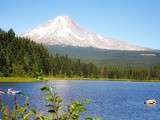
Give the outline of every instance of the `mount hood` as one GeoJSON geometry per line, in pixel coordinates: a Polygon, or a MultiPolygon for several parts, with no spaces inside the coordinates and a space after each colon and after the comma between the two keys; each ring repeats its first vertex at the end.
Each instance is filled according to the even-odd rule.
{"type": "Polygon", "coordinates": [[[63,46],[82,47],[91,47],[100,49],[119,50],[139,51],[146,51],[149,49],[135,45],[130,44],[126,42],[118,40],[113,38],[105,37],[99,34],[92,32],[86,30],[81,27],[73,21],[70,17],[66,16],[59,16],[54,19],[47,22],[46,23],[36,27],[30,31],[24,34],[23,37],[25,37],[29,38],[38,43],[41,43],[45,45],[58,45],[63,46]]]}

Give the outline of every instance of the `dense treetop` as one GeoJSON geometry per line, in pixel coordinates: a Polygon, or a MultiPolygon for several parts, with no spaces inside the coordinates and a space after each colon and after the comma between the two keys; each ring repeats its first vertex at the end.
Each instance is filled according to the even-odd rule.
{"type": "Polygon", "coordinates": [[[11,29],[7,32],[0,30],[0,75],[3,76],[24,76],[29,75],[34,76],[35,74],[54,75],[69,75],[67,76],[76,75],[82,75],[88,77],[88,75],[94,74],[92,73],[94,68],[96,70],[96,66],[91,63],[87,64],[88,63],[83,63],[78,59],[69,59],[67,55],[63,56],[61,56],[57,54],[53,56],[54,55],[49,55],[48,50],[41,45],[43,44],[38,44],[28,39],[29,38],[15,37],[15,32],[11,29]]]}

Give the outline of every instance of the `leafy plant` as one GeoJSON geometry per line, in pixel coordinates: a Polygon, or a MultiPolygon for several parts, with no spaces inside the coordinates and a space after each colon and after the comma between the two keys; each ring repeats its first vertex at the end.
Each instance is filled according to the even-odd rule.
{"type": "MultiPolygon", "coordinates": [[[[15,95],[14,98],[14,106],[12,110],[8,109],[11,108],[7,105],[3,104],[1,98],[0,101],[0,118],[1,116],[3,120],[77,120],[79,119],[81,114],[87,111],[86,107],[85,106],[91,101],[87,99],[80,99],[72,101],[70,105],[66,106],[63,105],[63,98],[59,96],[58,95],[54,90],[52,87],[45,86],[40,89],[44,92],[44,98],[46,102],[47,112],[48,113],[44,114],[33,109],[29,107],[29,99],[27,96],[23,105],[21,107],[18,103],[18,102],[15,95]]],[[[100,118],[98,118],[86,117],[85,120],[100,120],[100,118]]]]}
{"type": "MultiPolygon", "coordinates": [[[[86,107],[85,106],[91,101],[87,99],[80,99],[72,101],[70,105],[67,106],[67,108],[64,106],[62,106],[63,98],[57,95],[52,87],[44,86],[46,87],[41,88],[41,90],[46,94],[44,94],[46,101],[48,109],[48,119],[51,120],[78,120],[80,116],[82,113],[87,111],[86,107]]],[[[86,120],[99,120],[101,119],[97,118],[86,117],[86,120]]]]}
{"type": "Polygon", "coordinates": [[[26,99],[23,105],[21,106],[19,105],[16,99],[16,96],[14,96],[14,106],[12,110],[10,112],[9,106],[2,103],[2,101],[0,101],[0,106],[1,104],[0,109],[1,115],[3,120],[31,120],[31,119],[33,116],[34,115],[32,110],[30,109],[29,104],[28,97],[26,97],[26,99]]]}

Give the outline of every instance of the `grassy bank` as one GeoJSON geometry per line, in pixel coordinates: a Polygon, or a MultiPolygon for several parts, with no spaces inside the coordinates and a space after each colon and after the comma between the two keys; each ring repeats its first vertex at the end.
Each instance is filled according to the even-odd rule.
{"type": "Polygon", "coordinates": [[[0,82],[32,82],[36,81],[36,79],[29,77],[0,77],[0,82]]]}
{"type": "Polygon", "coordinates": [[[123,81],[138,82],[160,82],[160,80],[142,80],[126,79],[117,79],[101,78],[91,78],[75,77],[56,77],[50,76],[46,76],[41,80],[39,80],[35,78],[31,77],[0,77],[0,82],[37,82],[41,81],[56,80],[104,80],[108,81],[106,80],[111,81],[123,81]]]}
{"type": "Polygon", "coordinates": [[[36,82],[40,81],[55,80],[87,80],[92,78],[88,78],[76,77],[56,77],[50,76],[46,76],[44,77],[42,78],[44,79],[39,79],[39,80],[35,78],[31,77],[0,77],[0,82],[36,82]]]}

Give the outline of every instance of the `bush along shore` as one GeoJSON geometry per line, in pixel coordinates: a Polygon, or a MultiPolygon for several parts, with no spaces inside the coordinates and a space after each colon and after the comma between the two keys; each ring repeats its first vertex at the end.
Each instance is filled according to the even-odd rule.
{"type": "MultiPolygon", "coordinates": [[[[90,100],[86,99],[80,99],[72,101],[70,105],[66,106],[62,105],[63,99],[62,97],[58,96],[52,87],[45,86],[41,88],[41,92],[42,90],[44,94],[44,96],[43,96],[46,102],[46,104],[44,107],[46,106],[47,107],[45,113],[45,114],[34,109],[30,106],[29,99],[27,96],[26,99],[24,103],[24,105],[20,106],[17,100],[15,95],[13,103],[14,105],[12,109],[9,108],[11,107],[3,103],[2,99],[0,97],[0,119],[5,120],[78,120],[82,114],[83,113],[87,111],[86,107],[85,107],[88,103],[89,105],[90,100]]],[[[86,120],[99,120],[101,119],[97,117],[93,117],[87,116],[83,118],[86,120]]]]}

